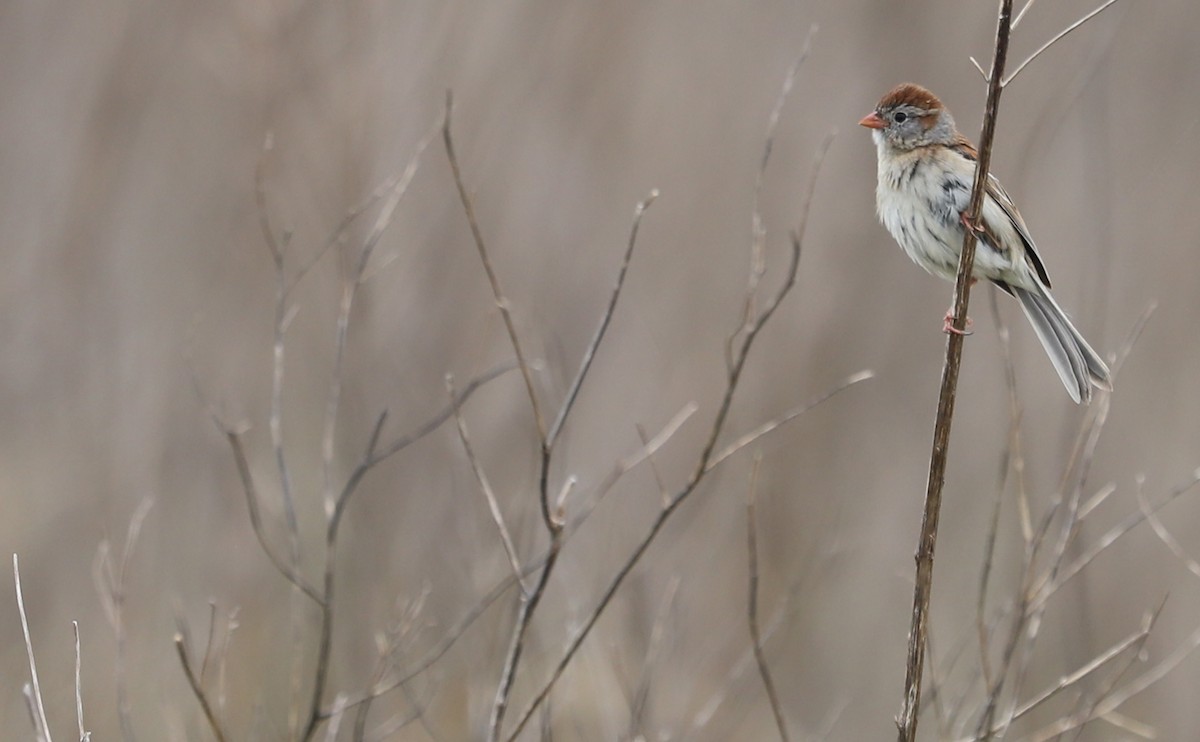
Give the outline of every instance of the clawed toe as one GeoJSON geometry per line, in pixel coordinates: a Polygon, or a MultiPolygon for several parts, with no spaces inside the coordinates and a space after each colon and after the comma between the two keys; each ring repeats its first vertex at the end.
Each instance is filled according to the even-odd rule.
{"type": "Polygon", "coordinates": [[[954,334],[962,336],[969,336],[973,334],[973,320],[969,317],[966,318],[965,329],[961,330],[953,326],[953,316],[952,312],[948,312],[944,319],[943,332],[949,334],[954,334]]]}
{"type": "Polygon", "coordinates": [[[980,235],[985,233],[983,226],[975,224],[969,216],[964,211],[960,216],[960,220],[964,227],[980,235]]]}

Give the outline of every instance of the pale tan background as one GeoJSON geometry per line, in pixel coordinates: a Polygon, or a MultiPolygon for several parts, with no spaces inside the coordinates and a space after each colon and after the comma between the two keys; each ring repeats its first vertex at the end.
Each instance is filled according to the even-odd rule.
{"type": "MultiPolygon", "coordinates": [[[[730,422],[736,433],[866,367],[879,375],[762,442],[763,612],[769,616],[796,582],[795,612],[767,647],[790,720],[810,730],[844,706],[830,740],[889,739],[900,695],[914,547],[942,349],[940,321],[951,290],[910,265],[873,218],[874,149],[855,123],[891,84],[910,78],[938,90],[973,137],[979,126],[984,87],[966,57],[990,58],[994,2],[645,2],[16,2],[0,7],[0,503],[0,554],[18,553],[55,738],[73,735],[70,620],[82,624],[86,715],[95,739],[115,739],[114,642],[91,581],[93,554],[104,535],[120,537],[139,500],[156,498],[132,564],[128,610],[130,692],[140,739],[206,739],[170,643],[177,611],[203,636],[210,599],[241,614],[230,657],[226,722],[235,739],[282,739],[286,722],[289,590],[256,548],[229,452],[191,389],[188,355],[203,386],[226,414],[251,421],[250,450],[268,502],[277,502],[266,426],[273,277],[256,221],[252,173],[267,130],[277,144],[266,170],[272,219],[294,230],[295,249],[309,255],[344,211],[404,164],[453,87],[461,159],[522,335],[545,369],[538,378],[545,400],[558,400],[605,300],[637,199],[659,187],[611,334],[578,407],[560,472],[593,483],[637,443],[635,422],[655,430],[691,399],[701,410],[659,459],[665,476],[678,483],[695,457],[722,381],[722,339],[734,325],[745,278],[752,188],[769,110],[811,22],[822,28],[785,110],[763,200],[776,279],[818,141],[838,129],[816,197],[798,288],[761,339],[730,422]]],[[[1151,299],[1161,306],[1121,377],[1091,482],[1120,487],[1087,536],[1133,510],[1136,474],[1158,495],[1200,465],[1198,187],[1198,5],[1185,1],[1119,4],[1036,62],[1004,96],[994,168],[1023,207],[1065,305],[1098,348],[1111,352],[1151,299]]],[[[677,575],[680,587],[653,670],[643,729],[649,739],[770,739],[774,729],[756,678],[729,687],[727,702],[702,730],[692,722],[745,648],[744,453],[695,494],[628,582],[555,696],[555,740],[620,739],[664,587],[677,575]]],[[[352,322],[340,459],[348,469],[383,406],[399,432],[441,406],[443,373],[463,379],[510,355],[436,142],[379,251],[395,260],[367,286],[352,322]]],[[[374,642],[394,606],[428,589],[426,646],[507,571],[497,537],[450,426],[373,474],[347,518],[332,690],[357,691],[368,681],[374,642]]],[[[983,293],[977,294],[953,441],[935,591],[935,629],[947,647],[970,629],[984,533],[1007,424],[998,345],[983,293]]],[[[1158,660],[1200,623],[1200,586],[1143,526],[1094,565],[1050,610],[1029,688],[1040,687],[1135,628],[1145,610],[1171,594],[1148,654],[1158,660]]],[[[539,618],[516,704],[520,707],[656,508],[657,485],[639,469],[568,548],[539,618]]],[[[286,438],[296,468],[310,575],[320,568],[319,437],[336,299],[336,263],[328,260],[306,283],[289,340],[286,438]]],[[[532,493],[536,451],[520,380],[514,374],[482,391],[465,412],[525,556],[544,544],[532,493]]],[[[511,599],[489,613],[417,687],[438,740],[475,739],[485,722],[513,609],[511,599]]],[[[1038,504],[1050,497],[1079,417],[1018,313],[1005,306],[1014,331],[1030,481],[1038,504]]],[[[1172,741],[1196,737],[1200,660],[1192,660],[1124,709],[1172,741]]],[[[3,598],[0,725],[7,740],[31,737],[20,691],[26,669],[14,600],[3,598]]],[[[1092,6],[1075,1],[1038,4],[1014,37],[1019,59],[1092,6]]],[[[1166,511],[1178,537],[1200,555],[1200,504],[1188,499],[1166,511]]],[[[996,594],[1012,590],[1019,537],[1007,505],[996,594]]],[[[376,707],[375,722],[405,708],[394,694],[376,707]]],[[[1094,726],[1083,739],[1125,739],[1110,727],[1094,726]]],[[[429,739],[414,726],[394,739],[429,739]]]]}

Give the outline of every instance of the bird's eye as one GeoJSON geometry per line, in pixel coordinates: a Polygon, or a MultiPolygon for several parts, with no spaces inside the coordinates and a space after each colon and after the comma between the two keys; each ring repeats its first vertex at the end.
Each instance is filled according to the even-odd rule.
{"type": "Polygon", "coordinates": [[[907,120],[908,116],[905,112],[900,111],[893,114],[893,120],[897,123],[902,123],[907,120]]]}

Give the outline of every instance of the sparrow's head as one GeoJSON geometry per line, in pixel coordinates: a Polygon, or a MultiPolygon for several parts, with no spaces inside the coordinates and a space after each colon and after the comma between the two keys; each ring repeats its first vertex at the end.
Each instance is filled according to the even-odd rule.
{"type": "Polygon", "coordinates": [[[952,144],[957,136],[956,126],[950,113],[936,96],[928,90],[916,84],[904,83],[892,89],[881,99],[874,110],[860,121],[860,125],[871,129],[877,145],[886,145],[892,149],[905,151],[936,144],[952,144]]]}

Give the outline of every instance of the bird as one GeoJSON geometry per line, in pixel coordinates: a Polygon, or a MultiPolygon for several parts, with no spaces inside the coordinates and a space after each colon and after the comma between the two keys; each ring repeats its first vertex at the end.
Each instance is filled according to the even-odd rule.
{"type": "MultiPolygon", "coordinates": [[[[878,174],[876,201],[878,218],[911,260],[931,274],[954,282],[966,228],[975,230],[978,240],[971,283],[983,278],[1017,299],[1074,403],[1089,403],[1094,388],[1112,391],[1110,368],[1082,336],[1050,293],[1051,281],[1023,218],[998,180],[989,172],[980,216],[972,220],[966,216],[978,159],[977,149],[958,130],[951,112],[931,91],[917,84],[903,83],[886,93],[859,124],[870,129],[877,150],[878,174]]],[[[952,313],[948,312],[942,329],[949,333],[965,333],[951,326],[952,313]]]]}

